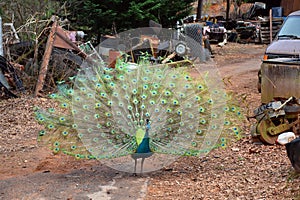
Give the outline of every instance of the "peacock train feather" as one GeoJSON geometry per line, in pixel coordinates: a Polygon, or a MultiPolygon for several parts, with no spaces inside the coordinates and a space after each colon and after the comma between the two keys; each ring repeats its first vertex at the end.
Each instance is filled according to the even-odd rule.
{"type": "Polygon", "coordinates": [[[241,138],[242,134],[238,125],[242,116],[238,106],[229,103],[231,97],[218,84],[211,73],[199,73],[195,67],[170,67],[166,65],[153,65],[143,60],[134,68],[128,63],[118,60],[115,68],[108,68],[100,61],[97,66],[84,67],[78,74],[72,88],[61,86],[59,92],[49,96],[60,105],[48,110],[36,110],[36,118],[45,128],[39,132],[39,141],[51,146],[54,153],[64,153],[80,159],[98,159],[116,169],[131,172],[136,172],[137,159],[142,158],[141,169],[146,156],[153,160],[146,167],[146,171],[152,171],[160,168],[174,160],[179,156],[203,156],[215,148],[225,147],[231,142],[241,138]],[[135,162],[134,169],[132,164],[133,159],[135,162]]]}

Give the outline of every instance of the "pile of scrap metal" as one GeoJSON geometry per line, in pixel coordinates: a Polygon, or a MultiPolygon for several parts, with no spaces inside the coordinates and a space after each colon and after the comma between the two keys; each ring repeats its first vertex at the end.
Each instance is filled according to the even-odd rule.
{"type": "Polygon", "coordinates": [[[266,4],[259,2],[255,2],[246,13],[243,13],[241,19],[233,21],[226,22],[226,26],[228,31],[228,41],[232,42],[247,43],[258,43],[269,44],[279,29],[283,22],[283,17],[280,15],[278,15],[277,7],[271,9],[270,11],[266,9],[266,4]],[[275,12],[270,12],[273,10],[275,12]]]}
{"type": "Polygon", "coordinates": [[[161,25],[153,21],[149,21],[149,27],[131,30],[116,34],[115,36],[104,36],[101,43],[97,48],[97,50],[106,63],[111,67],[114,67],[116,58],[123,58],[126,62],[135,63],[139,62],[140,59],[145,59],[145,57],[154,64],[166,64],[170,66],[177,66],[180,64],[188,65],[198,57],[201,61],[207,60],[209,56],[209,52],[204,52],[202,45],[202,28],[201,24],[192,24],[176,29],[178,30],[163,29],[161,25]]]}
{"type": "Polygon", "coordinates": [[[203,17],[200,21],[196,19],[196,14],[192,15],[190,15],[177,22],[176,27],[176,29],[183,33],[187,32],[186,27],[193,26],[193,24],[200,24],[201,28],[201,42],[205,49],[207,49],[211,55],[213,54],[212,49],[210,45],[210,42],[214,42],[219,41],[217,42],[222,42],[224,43],[220,45],[225,45],[227,42],[227,31],[223,24],[224,20],[221,16],[219,17],[213,17],[207,16],[203,17]]]}
{"type": "Polygon", "coordinates": [[[217,42],[221,43],[220,46],[225,45],[227,42],[227,30],[225,27],[226,20],[221,16],[217,17],[214,17],[206,16],[202,19],[205,24],[204,27],[204,35],[207,35],[210,42],[217,42]]]}
{"type": "MultiPolygon", "coordinates": [[[[80,31],[68,31],[63,29],[58,18],[53,16],[40,35],[39,41],[38,45],[28,41],[22,41],[18,36],[17,40],[7,39],[4,40],[5,53],[0,59],[0,75],[5,75],[0,77],[1,89],[5,92],[7,97],[14,97],[18,96],[19,91],[33,92],[35,96],[43,95],[43,92],[48,88],[53,90],[58,82],[68,81],[70,77],[76,75],[79,67],[87,55],[79,46],[82,45],[86,47],[90,46],[91,51],[95,51],[91,44],[77,41],[85,35],[80,31]],[[34,53],[38,51],[38,56],[34,53]]],[[[14,32],[14,39],[18,35],[14,32]]],[[[2,37],[6,38],[10,37],[2,37]]]]}
{"type": "Polygon", "coordinates": [[[252,134],[253,138],[258,138],[262,141],[268,144],[275,144],[279,135],[285,132],[292,132],[296,135],[300,135],[300,92],[299,88],[300,84],[300,63],[299,59],[291,58],[278,58],[274,59],[270,59],[262,63],[261,70],[261,99],[262,105],[254,111],[256,122],[252,129],[252,134]]]}

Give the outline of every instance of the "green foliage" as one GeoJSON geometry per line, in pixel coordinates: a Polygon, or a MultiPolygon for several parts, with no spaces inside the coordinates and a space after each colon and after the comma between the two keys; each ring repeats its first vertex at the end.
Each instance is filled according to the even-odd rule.
{"type": "Polygon", "coordinates": [[[91,35],[95,35],[99,41],[100,34],[115,34],[115,31],[120,32],[122,31],[140,27],[149,27],[149,20],[153,20],[161,24],[165,28],[174,26],[177,20],[190,14],[192,8],[191,4],[195,0],[180,1],[182,0],[175,0],[171,2],[166,0],[147,0],[143,1],[137,0],[111,0],[109,1],[105,0],[100,2],[95,0],[77,1],[79,0],[67,0],[60,3],[66,6],[68,13],[59,13],[63,16],[64,15],[71,21],[74,28],[87,31],[91,35]]]}
{"type": "MultiPolygon", "coordinates": [[[[0,4],[1,5],[0,12],[4,22],[14,22],[15,27],[19,27],[27,23],[30,18],[30,23],[34,25],[34,21],[47,20],[53,15],[59,15],[62,19],[66,18],[71,21],[71,29],[82,30],[86,32],[89,36],[94,37],[99,41],[101,34],[114,34],[126,30],[139,27],[149,27],[149,20],[155,21],[161,24],[164,28],[168,28],[174,26],[177,20],[191,14],[193,0],[188,0],[184,1],[178,0],[169,1],[165,0],[104,0],[100,1],[96,0],[64,0],[60,1],[54,0],[3,0],[0,4]]],[[[28,30],[28,32],[32,32],[32,30],[28,30]]]]}

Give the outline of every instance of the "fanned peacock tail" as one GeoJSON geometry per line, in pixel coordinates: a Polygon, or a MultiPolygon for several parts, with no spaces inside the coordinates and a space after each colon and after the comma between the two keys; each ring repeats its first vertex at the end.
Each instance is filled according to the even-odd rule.
{"type": "Polygon", "coordinates": [[[36,113],[37,120],[44,125],[45,129],[39,132],[39,140],[50,145],[55,153],[61,152],[78,158],[95,159],[110,159],[134,154],[145,132],[145,120],[150,119],[151,127],[149,134],[149,144],[151,152],[162,154],[201,156],[218,147],[225,147],[231,142],[241,138],[242,134],[238,125],[242,116],[238,106],[231,104],[232,100],[230,95],[225,92],[221,87],[217,87],[217,82],[213,83],[211,73],[201,73],[195,76],[195,67],[183,67],[173,68],[166,65],[153,65],[143,60],[134,68],[129,64],[118,60],[115,68],[106,68],[101,61],[97,66],[83,68],[76,77],[73,88],[61,87],[58,93],[49,96],[59,102],[60,108],[52,108],[47,111],[39,110],[36,113]]]}

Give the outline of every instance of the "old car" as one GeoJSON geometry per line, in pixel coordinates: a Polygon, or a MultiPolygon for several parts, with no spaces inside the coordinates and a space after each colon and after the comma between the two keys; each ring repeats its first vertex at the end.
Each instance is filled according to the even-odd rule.
{"type": "MultiPolygon", "coordinates": [[[[266,49],[263,59],[262,64],[266,61],[271,59],[278,58],[299,58],[300,56],[300,25],[299,27],[300,19],[300,10],[292,13],[288,15],[288,16],[285,20],[281,28],[275,37],[273,41],[266,49]]],[[[258,73],[258,89],[260,93],[261,91],[261,69],[258,73]]]]}

